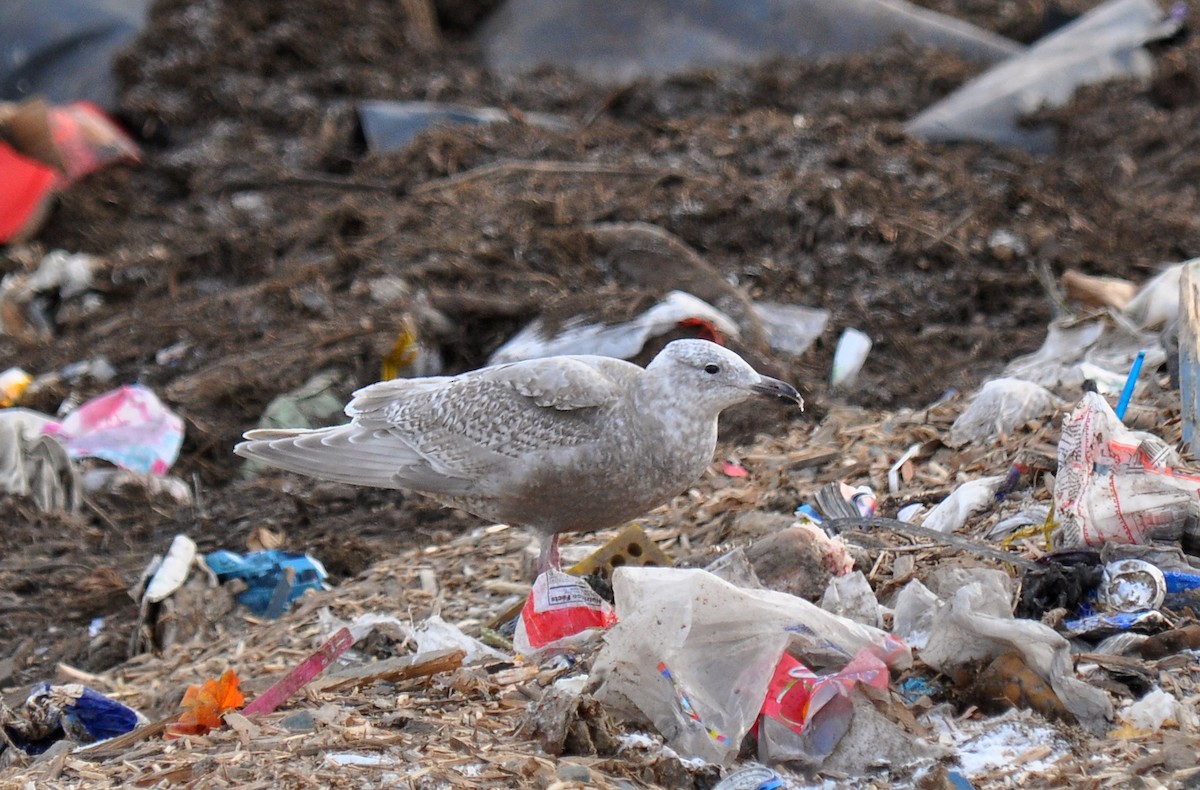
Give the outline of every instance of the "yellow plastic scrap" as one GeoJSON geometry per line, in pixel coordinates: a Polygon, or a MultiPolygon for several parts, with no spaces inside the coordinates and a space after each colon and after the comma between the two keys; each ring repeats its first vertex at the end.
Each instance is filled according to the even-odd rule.
{"type": "MultiPolygon", "coordinates": [[[[605,579],[610,581],[614,570],[622,565],[671,567],[673,561],[658,545],[652,542],[638,524],[632,524],[587,557],[565,570],[573,576],[585,577],[597,572],[605,579]]],[[[526,602],[523,597],[507,609],[494,617],[484,627],[494,629],[518,615],[526,602]]]]}
{"type": "Polygon", "coordinates": [[[1053,503],[1043,524],[1032,524],[1016,530],[1001,542],[1002,547],[1008,548],[1018,540],[1036,537],[1040,534],[1044,539],[1046,551],[1052,550],[1052,534],[1058,528],[1053,503]]]}
{"type": "Polygon", "coordinates": [[[381,380],[391,380],[399,377],[400,373],[415,362],[420,352],[417,342],[417,334],[411,322],[407,318],[402,320],[400,330],[392,347],[383,359],[381,369],[381,380]]]}
{"type": "Polygon", "coordinates": [[[625,565],[669,567],[673,561],[656,543],[652,542],[639,525],[631,524],[620,533],[587,557],[569,568],[566,572],[578,576],[588,576],[598,571],[605,579],[610,579],[615,568],[625,565]]]}
{"type": "Polygon", "coordinates": [[[11,367],[0,373],[0,408],[6,408],[16,405],[33,380],[32,376],[18,367],[11,367]]]}

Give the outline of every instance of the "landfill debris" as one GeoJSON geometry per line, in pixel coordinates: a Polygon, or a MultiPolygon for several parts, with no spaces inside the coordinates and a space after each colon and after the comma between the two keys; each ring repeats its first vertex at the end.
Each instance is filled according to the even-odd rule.
{"type": "Polygon", "coordinates": [[[950,533],[960,530],[970,517],[995,503],[997,491],[1006,480],[1006,476],[996,475],[969,481],[959,486],[944,500],[925,516],[921,526],[936,532],[950,533]]]}
{"type": "Polygon", "coordinates": [[[1101,394],[1117,396],[1124,387],[1130,367],[1140,351],[1146,353],[1144,365],[1153,370],[1167,361],[1159,334],[1140,329],[1118,314],[1102,313],[1076,316],[1052,322],[1042,345],[1037,351],[1014,359],[1004,368],[1004,376],[1032,382],[1053,392],[1060,397],[1075,399],[1086,381],[1092,381],[1101,394]]]}
{"type": "Polygon", "coordinates": [[[1067,299],[1094,308],[1110,307],[1123,311],[1139,289],[1136,284],[1122,278],[1089,275],[1074,269],[1069,269],[1061,276],[1061,284],[1067,299]]]}
{"type": "Polygon", "coordinates": [[[585,689],[589,679],[585,674],[574,678],[558,680],[546,687],[541,696],[527,712],[518,731],[518,736],[535,740],[546,753],[557,756],[565,753],[611,755],[621,750],[618,727],[604,709],[585,689]]]}
{"type": "Polygon", "coordinates": [[[0,493],[31,498],[37,508],[44,512],[62,511],[71,513],[78,512],[82,503],[83,487],[78,470],[60,441],[44,433],[45,428],[53,423],[50,417],[27,409],[14,407],[0,410],[0,493]]]}
{"type": "Polygon", "coordinates": [[[670,567],[672,563],[671,559],[654,541],[650,540],[641,526],[635,523],[628,526],[607,542],[584,558],[567,569],[567,572],[575,576],[590,577],[597,574],[605,580],[611,582],[612,573],[616,568],[626,566],[651,566],[670,567]]]}
{"type": "Polygon", "coordinates": [[[723,554],[702,568],[707,572],[737,587],[745,589],[766,589],[758,577],[743,547],[739,546],[734,549],[723,554]]]}
{"type": "Polygon", "coordinates": [[[439,351],[425,342],[418,332],[414,321],[406,317],[401,322],[401,327],[393,344],[382,360],[380,381],[398,378],[412,378],[441,375],[443,371],[443,361],[439,351]]]}
{"type": "Polygon", "coordinates": [[[129,590],[129,594],[138,604],[137,622],[129,641],[129,655],[136,655],[148,651],[162,651],[179,642],[205,635],[234,605],[232,596],[206,574],[191,574],[196,564],[196,544],[186,535],[177,533],[165,555],[154,555],[146,565],[139,579],[129,590]]]}
{"type": "Polygon", "coordinates": [[[408,145],[421,133],[431,128],[447,126],[518,122],[555,129],[566,129],[571,126],[565,118],[544,113],[524,112],[517,114],[497,108],[469,106],[451,103],[410,101],[363,101],[356,104],[358,119],[369,150],[377,152],[395,151],[408,145]]]}
{"type": "MultiPolygon", "coordinates": [[[[49,106],[39,98],[16,105],[0,103],[0,140],[0,163],[12,178],[0,186],[0,242],[19,243],[34,238],[46,218],[54,195],[85,175],[117,161],[138,162],[141,154],[128,135],[91,102],[80,101],[58,106],[49,106]]],[[[4,98],[4,86],[0,81],[0,98],[4,98]]]]}
{"type": "Polygon", "coordinates": [[[16,244],[24,242],[35,236],[48,215],[59,176],[54,169],[22,155],[0,139],[0,168],[5,174],[5,185],[0,191],[0,242],[16,244]]]}
{"type": "Polygon", "coordinates": [[[114,162],[137,163],[140,158],[139,149],[129,136],[95,104],[87,101],[79,101],[52,106],[39,98],[12,105],[0,105],[0,134],[22,153],[61,172],[66,183],[71,183],[114,162]]]}
{"type": "Polygon", "coordinates": [[[127,385],[93,398],[72,411],[60,422],[51,422],[43,429],[45,433],[60,440],[72,458],[97,457],[132,471],[162,475],[174,464],[183,440],[183,420],[166,407],[152,391],[140,385],[127,385]]]}
{"type": "Polygon", "coordinates": [[[598,596],[584,580],[555,569],[549,569],[537,577],[521,611],[513,641],[517,653],[532,658],[543,658],[553,652],[581,646],[595,636],[594,629],[604,629],[616,622],[616,617],[610,604],[598,596]]]}
{"type": "Polygon", "coordinates": [[[845,574],[853,568],[854,561],[841,537],[831,536],[817,525],[802,520],[790,526],[754,542],[746,551],[746,555],[763,587],[807,599],[814,599],[822,595],[830,579],[845,574]]]}
{"type": "Polygon", "coordinates": [[[1179,319],[1180,297],[1183,272],[1190,266],[1200,261],[1200,257],[1169,266],[1141,286],[1127,303],[1122,307],[1123,314],[1141,328],[1150,330],[1163,329],[1175,323],[1179,319]]]}
{"type": "Polygon", "coordinates": [[[671,291],[661,301],[630,321],[614,324],[587,323],[577,318],[564,322],[557,332],[549,334],[540,318],[535,320],[498,348],[488,360],[491,365],[563,354],[591,354],[626,359],[636,356],[651,338],[662,335],[682,324],[696,324],[707,330],[711,340],[739,337],[739,328],[731,318],[710,305],[691,295],[680,291],[671,291]]]}
{"type": "Polygon", "coordinates": [[[835,350],[830,381],[833,388],[847,388],[852,386],[866,360],[872,346],[872,340],[860,330],[847,327],[840,336],[835,350]]]}
{"type": "Polygon", "coordinates": [[[69,253],[63,250],[52,250],[37,260],[28,273],[18,271],[4,277],[0,284],[0,331],[10,335],[48,338],[55,334],[56,318],[50,314],[51,304],[61,305],[84,296],[91,288],[95,274],[106,264],[101,259],[82,253],[69,253]]]}
{"type": "Polygon", "coordinates": [[[1136,642],[1136,652],[1144,658],[1153,660],[1175,654],[1185,650],[1195,650],[1200,649],[1200,625],[1192,624],[1180,628],[1171,629],[1152,635],[1136,642]]]}
{"type": "Polygon", "coordinates": [[[817,493],[816,499],[822,515],[829,519],[861,517],[859,518],[869,518],[876,514],[877,498],[869,485],[851,486],[841,481],[837,482],[826,484],[817,493]]]}
{"type": "Polygon", "coordinates": [[[1021,117],[1043,106],[1059,106],[1068,102],[1077,87],[1120,77],[1148,80],[1153,71],[1153,61],[1142,45],[1177,31],[1181,20],[1166,16],[1153,0],[1110,0],[1032,45],[1028,50],[991,68],[917,115],[904,127],[908,133],[931,141],[978,140],[1018,146],[1034,153],[1047,154],[1052,150],[1057,136],[1047,128],[1028,128],[1020,124],[1021,117]]]}
{"type": "Polygon", "coordinates": [[[378,630],[390,630],[415,642],[417,655],[427,655],[442,651],[455,651],[461,653],[463,660],[469,663],[486,659],[501,660],[508,657],[477,639],[465,634],[458,626],[447,622],[439,615],[435,614],[416,624],[407,623],[393,616],[369,612],[357,617],[345,626],[356,644],[378,630]]]}
{"type": "Polygon", "coordinates": [[[994,714],[1012,708],[1035,711],[1049,720],[1071,720],[1071,715],[1050,684],[1033,669],[1018,650],[1010,650],[1000,654],[977,673],[962,692],[962,699],[976,706],[984,712],[994,714]]]}
{"type": "Polygon", "coordinates": [[[883,613],[870,583],[863,572],[857,570],[830,579],[820,603],[821,608],[852,620],[877,628],[883,628],[883,613]]]}
{"type": "Polygon", "coordinates": [[[185,535],[180,534],[175,536],[166,556],[156,563],[157,567],[153,571],[143,593],[143,600],[149,604],[159,603],[179,589],[187,579],[196,556],[197,548],[195,542],[185,535]]]}
{"type": "Polygon", "coordinates": [[[1196,456],[1200,447],[1200,385],[1197,381],[1200,376],[1200,260],[1195,260],[1184,266],[1180,279],[1178,332],[1177,330],[1178,364],[1173,379],[1177,381],[1180,392],[1182,432],[1182,443],[1196,456]]]}
{"type": "Polygon", "coordinates": [[[417,654],[430,654],[451,649],[464,651],[463,661],[470,663],[486,659],[493,660],[508,660],[509,656],[489,647],[478,640],[465,634],[459,627],[442,619],[440,615],[433,615],[415,626],[402,625],[402,631],[415,642],[417,654]]]}
{"type": "Polygon", "coordinates": [[[169,725],[165,733],[165,738],[172,739],[192,735],[202,735],[222,725],[222,714],[241,708],[245,699],[239,688],[240,681],[236,671],[227,668],[218,679],[207,679],[201,684],[189,685],[180,704],[183,711],[175,722],[169,725]]]}
{"type": "MultiPolygon", "coordinates": [[[[392,683],[452,671],[462,666],[465,660],[465,652],[457,647],[380,660],[364,665],[345,668],[329,673],[326,677],[313,681],[313,686],[325,690],[334,691],[371,685],[377,683],[392,683]]],[[[315,677],[312,673],[319,668],[315,663],[310,665],[296,678],[315,677]]],[[[339,636],[334,643],[339,650],[344,640],[339,636]]],[[[353,637],[347,637],[349,644],[353,644],[353,637]]]]}
{"type": "MultiPolygon", "coordinates": [[[[113,169],[77,186],[51,217],[47,241],[105,255],[112,265],[56,313],[54,292],[41,294],[57,337],[33,342],[5,336],[0,359],[36,372],[106,355],[119,376],[138,375],[188,420],[188,440],[175,467],[197,496],[194,510],[159,499],[96,493],[78,518],[37,514],[28,502],[4,497],[6,543],[0,546],[0,685],[11,689],[67,674],[162,718],[188,684],[235,665],[251,698],[332,634],[320,615],[355,623],[364,614],[392,615],[414,628],[435,612],[471,638],[493,641],[483,623],[528,592],[529,536],[437,511],[419,498],[300,484],[280,476],[244,484],[221,452],[272,397],[331,367],[369,378],[422,296],[446,316],[452,332],[437,338],[450,371],[473,366],[567,289],[586,294],[607,287],[635,313],[663,295],[614,283],[586,228],[597,218],[650,217],[701,250],[723,281],[754,296],[827,306],[877,339],[848,406],[811,377],[838,337],[826,335],[812,361],[771,360],[811,387],[820,408],[779,435],[752,440],[730,413],[720,454],[750,474],[727,478],[718,460],[684,493],[640,521],[650,541],[691,566],[790,526],[797,503],[817,508],[823,486],[841,481],[878,490],[876,518],[939,501],[963,481],[999,474],[1032,456],[1030,483],[966,522],[958,536],[1042,565],[1040,533],[1000,546],[990,530],[1016,511],[1044,523],[1060,426],[1049,419],[1017,428],[1002,441],[948,450],[944,439],[965,402],[939,399],[1040,341],[1029,318],[1047,314],[1031,269],[1137,272],[1192,246],[1189,135],[1195,100],[1196,37],[1156,50],[1159,72],[1149,90],[1116,82],[1078,95],[1078,103],[1057,113],[1075,142],[1043,161],[995,148],[928,148],[895,135],[894,121],[974,68],[954,57],[901,43],[853,58],[701,72],[608,94],[556,70],[513,84],[491,80],[455,48],[414,57],[403,31],[407,10],[354,1],[333,16],[302,2],[284,16],[185,1],[154,17],[153,34],[122,57],[128,113],[171,124],[144,170],[113,169]],[[220,547],[224,532],[248,541],[265,526],[288,537],[282,545],[228,547],[309,549],[340,578],[338,589],[303,598],[274,622],[235,610],[202,635],[125,660],[130,605],[119,589],[178,531],[220,547]],[[340,88],[360,86],[377,95],[441,97],[478,104],[504,99],[563,112],[588,128],[582,139],[516,123],[436,133],[401,155],[370,155],[328,125],[320,109],[340,88]],[[366,286],[404,273],[410,295],[385,305],[366,286]],[[920,449],[896,470],[897,497],[880,490],[891,465],[915,444],[920,449]],[[312,34],[351,46],[312,46],[312,34]]],[[[658,735],[614,725],[625,751],[607,754],[581,701],[556,759],[514,733],[540,690],[586,680],[592,649],[541,666],[461,664],[436,675],[404,675],[392,660],[428,665],[413,642],[386,625],[337,663],[381,673],[333,687],[336,664],[277,713],[184,742],[149,739],[0,767],[0,786],[361,784],[711,787],[721,772],[662,750],[658,735]],[[330,765],[325,753],[386,756],[391,768],[330,765]]],[[[1041,730],[1034,737],[974,708],[964,685],[920,667],[934,687],[909,710],[927,728],[930,706],[947,700],[950,719],[979,737],[946,742],[945,770],[925,763],[916,779],[887,764],[894,740],[855,738],[854,727],[905,714],[881,695],[860,694],[851,729],[816,777],[776,768],[789,785],[939,786],[991,748],[997,758],[970,773],[976,786],[1188,784],[1189,734],[1171,727],[1126,741],[1022,711],[1041,730]],[[854,755],[865,778],[835,760],[854,755]]],[[[942,564],[997,566],[1027,585],[1032,570],[947,542],[874,524],[836,533],[886,607],[898,588],[942,564]]],[[[1156,686],[1194,708],[1196,688],[1183,633],[1188,614],[1164,610],[1175,652],[1145,658],[1154,633],[1112,661],[1080,638],[1079,675],[1121,706],[1156,686]]],[[[1147,360],[1125,424],[1178,441],[1178,395],[1158,389],[1163,370],[1147,360]]],[[[45,410],[116,385],[58,378],[31,391],[22,405],[45,410]]],[[[1041,10],[1018,2],[1001,19],[970,3],[952,10],[1031,39],[1041,10]]],[[[164,605],[200,590],[223,606],[233,593],[197,571],[164,605]]],[[[1111,367],[1113,386],[1124,383],[1130,357],[1111,367]]],[[[671,282],[740,321],[723,303],[671,282]]],[[[4,273],[35,270],[10,256],[4,273]]]]}
{"type": "Polygon", "coordinates": [[[1112,716],[1112,706],[1104,692],[1076,678],[1068,641],[1041,622],[1014,618],[1010,606],[1012,595],[1009,578],[1001,572],[979,568],[944,568],[934,571],[942,593],[936,594],[918,580],[911,581],[900,591],[894,605],[894,633],[920,651],[921,661],[950,675],[955,668],[980,659],[992,660],[1011,650],[1018,651],[1023,662],[1051,687],[1061,703],[1084,727],[1094,732],[1102,731],[1112,716]]]}
{"type": "Polygon", "coordinates": [[[188,506],[194,504],[192,488],[180,478],[170,475],[159,475],[135,472],[127,469],[94,467],[84,470],[81,475],[83,490],[88,493],[100,492],[121,493],[137,492],[150,500],[167,502],[175,506],[188,506]]]}
{"type": "Polygon", "coordinates": [[[858,683],[886,690],[889,678],[887,665],[869,650],[863,649],[839,672],[819,676],[785,652],[769,684],[758,726],[758,758],[768,764],[797,763],[811,768],[818,767],[836,747],[851,725],[854,709],[851,692],[858,683]]]}
{"type": "Polygon", "coordinates": [[[276,710],[296,693],[330,666],[347,650],[353,645],[353,639],[348,629],[342,627],[314,652],[298,664],[282,678],[248,704],[242,712],[247,716],[266,715],[276,710]]]}
{"type": "Polygon", "coordinates": [[[652,723],[673,749],[684,755],[727,765],[758,716],[774,671],[785,650],[815,667],[844,666],[864,647],[888,664],[901,669],[911,661],[910,649],[893,635],[831,614],[800,598],[770,590],[741,590],[703,571],[693,569],[619,568],[614,574],[617,622],[603,634],[603,644],[594,661],[592,675],[597,680],[596,698],[612,708],[652,723]]]}
{"type": "Polygon", "coordinates": [[[1045,418],[1064,405],[1054,394],[1038,384],[1013,378],[1000,378],[987,381],[971,398],[968,406],[953,423],[947,443],[953,447],[961,447],[967,444],[997,440],[1029,422],[1045,418]]]}
{"type": "MultiPolygon", "coordinates": [[[[1124,726],[1134,730],[1129,735],[1154,732],[1165,726],[1174,726],[1182,729],[1195,727],[1198,718],[1174,696],[1161,688],[1156,688],[1139,699],[1130,703],[1119,710],[1117,716],[1124,726]]],[[[1109,736],[1121,737],[1127,735],[1119,729],[1109,736]]]]}
{"type": "Polygon", "coordinates": [[[117,87],[111,61],[118,52],[126,47],[144,26],[147,3],[143,0],[114,4],[83,0],[52,0],[48,2],[12,4],[7,10],[5,24],[0,36],[0,99],[13,100],[42,95],[55,102],[88,99],[108,108],[116,108],[117,87]]]}
{"type": "Polygon", "coordinates": [[[1113,561],[1104,566],[1098,590],[1098,599],[1102,605],[1117,612],[1135,612],[1158,609],[1166,598],[1167,586],[1163,572],[1151,563],[1135,559],[1113,561]]]}
{"type": "Polygon", "coordinates": [[[21,396],[33,381],[33,377],[20,368],[14,366],[0,373],[0,408],[8,408],[16,405],[19,401],[21,396]]]}
{"type": "Polygon", "coordinates": [[[0,741],[7,741],[31,756],[41,754],[64,738],[76,745],[93,743],[115,737],[130,731],[147,721],[140,713],[97,691],[77,683],[58,685],[43,682],[35,685],[20,709],[10,713],[0,702],[0,741]]]}
{"type": "Polygon", "coordinates": [[[274,619],[280,616],[291,602],[303,596],[307,590],[329,589],[326,581],[328,574],[320,561],[310,555],[279,550],[265,550],[240,555],[225,548],[204,555],[204,562],[222,584],[238,578],[248,587],[236,595],[236,600],[256,614],[274,619]]]}
{"type": "Polygon", "coordinates": [[[931,710],[929,716],[935,736],[952,747],[953,760],[961,766],[961,775],[967,780],[976,780],[983,787],[1007,771],[1019,766],[1020,771],[1035,775],[1053,765],[1072,753],[1074,746],[1043,719],[1026,711],[1016,710],[992,718],[970,718],[957,716],[951,705],[942,705],[931,710]]]}
{"type": "Polygon", "coordinates": [[[808,58],[868,52],[900,36],[917,44],[949,50],[969,60],[993,64],[1022,50],[1019,44],[954,18],[896,0],[773,0],[753,9],[736,2],[718,2],[699,7],[677,0],[619,1],[602,13],[586,2],[546,2],[542,0],[518,0],[505,3],[489,17],[477,37],[490,67],[501,72],[528,71],[544,63],[569,68],[600,82],[623,83],[646,77],[661,77],[697,68],[758,62],[787,55],[808,58]]]}
{"type": "Polygon", "coordinates": [[[1145,351],[1139,351],[1133,362],[1125,384],[1122,390],[1117,404],[1113,410],[1118,420],[1124,420],[1127,410],[1132,398],[1145,358],[1145,351]]]}
{"type": "Polygon", "coordinates": [[[1137,611],[1112,613],[1104,612],[1087,614],[1080,617],[1064,620],[1061,625],[1062,632],[1070,636],[1082,638],[1089,641],[1097,642],[1113,635],[1134,631],[1152,633],[1162,630],[1167,624],[1166,618],[1158,611],[1137,611]]]}
{"type": "Polygon", "coordinates": [[[731,772],[716,785],[712,790],[780,790],[786,786],[783,779],[777,772],[770,768],[762,765],[749,765],[731,772]]]}
{"type": "Polygon", "coordinates": [[[1058,467],[1054,489],[1055,517],[1059,525],[1055,538],[1065,547],[1099,546],[1109,542],[1139,544],[1154,539],[1181,541],[1186,551],[1200,546],[1200,536],[1194,534],[1200,517],[1200,498],[1197,494],[1200,476],[1169,467],[1163,461],[1169,449],[1158,437],[1133,433],[1121,423],[1106,400],[1097,393],[1086,393],[1063,423],[1058,451],[1058,467]]]}
{"type": "Polygon", "coordinates": [[[770,302],[754,301],[752,307],[762,325],[768,345],[775,352],[799,358],[823,335],[831,316],[828,310],[803,306],[770,302]]]}

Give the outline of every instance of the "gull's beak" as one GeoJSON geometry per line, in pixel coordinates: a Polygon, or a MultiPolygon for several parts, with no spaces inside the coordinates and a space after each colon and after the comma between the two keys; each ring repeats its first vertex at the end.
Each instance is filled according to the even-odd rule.
{"type": "Polygon", "coordinates": [[[793,386],[775,378],[760,375],[760,380],[758,384],[752,386],[752,390],[759,395],[776,398],[797,405],[802,411],[804,405],[803,400],[798,392],[793,386]]]}

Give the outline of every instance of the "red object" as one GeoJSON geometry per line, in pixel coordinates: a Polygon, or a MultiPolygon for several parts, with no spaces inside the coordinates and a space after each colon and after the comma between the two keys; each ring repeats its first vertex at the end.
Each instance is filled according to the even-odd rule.
{"type": "Polygon", "coordinates": [[[536,649],[591,628],[606,628],[616,623],[617,619],[611,607],[592,590],[584,580],[552,569],[538,576],[520,615],[529,644],[536,649]]]}
{"type": "Polygon", "coordinates": [[[724,461],[722,464],[722,469],[725,475],[736,478],[744,478],[749,476],[748,471],[738,463],[731,461],[724,461]]]}
{"type": "Polygon", "coordinates": [[[699,337],[723,346],[725,345],[725,339],[723,334],[714,324],[707,320],[699,318],[687,318],[677,323],[680,327],[697,329],[699,337]]]}
{"type": "Polygon", "coordinates": [[[131,138],[97,106],[88,101],[78,101],[67,105],[51,107],[47,111],[47,120],[54,145],[67,178],[72,181],[117,161],[140,162],[140,151],[131,138]]]}
{"type": "Polygon", "coordinates": [[[253,700],[243,711],[245,716],[264,715],[273,712],[305,685],[320,674],[355,642],[348,628],[343,627],[316,651],[305,659],[283,678],[253,700]]]}
{"type": "Polygon", "coordinates": [[[820,677],[785,652],[769,684],[761,715],[776,719],[798,733],[802,732],[835,697],[848,695],[855,684],[861,683],[883,689],[888,685],[887,665],[865,647],[841,671],[820,677]]]}
{"type": "Polygon", "coordinates": [[[23,240],[23,232],[38,224],[37,220],[55,189],[59,176],[53,168],[23,156],[4,143],[0,141],[0,173],[4,174],[0,182],[0,243],[23,240]]]}

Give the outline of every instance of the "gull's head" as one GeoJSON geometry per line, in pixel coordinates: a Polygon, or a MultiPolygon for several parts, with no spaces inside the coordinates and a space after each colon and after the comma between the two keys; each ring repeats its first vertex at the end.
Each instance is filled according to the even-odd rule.
{"type": "Polygon", "coordinates": [[[695,404],[705,406],[716,414],[728,407],[758,396],[772,397],[803,407],[803,401],[795,388],[785,382],[759,374],[752,366],[732,351],[709,341],[693,339],[683,339],[671,342],[652,360],[646,369],[657,377],[662,376],[675,391],[676,395],[689,398],[695,404]]]}

